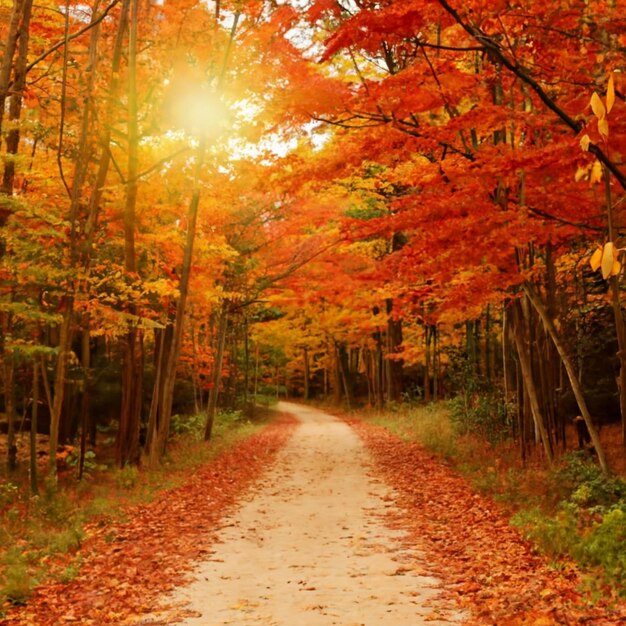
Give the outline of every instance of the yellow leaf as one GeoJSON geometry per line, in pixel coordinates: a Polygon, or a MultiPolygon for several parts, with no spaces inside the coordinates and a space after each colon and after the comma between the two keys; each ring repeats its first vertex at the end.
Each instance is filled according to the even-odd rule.
{"type": "Polygon", "coordinates": [[[594,253],[590,259],[590,264],[593,271],[595,271],[600,267],[602,260],[602,256],[603,252],[602,248],[598,248],[594,253]]]}
{"type": "Polygon", "coordinates": [[[575,176],[575,181],[578,182],[587,178],[590,167],[588,166],[586,167],[578,167],[575,176]]]}
{"type": "Polygon", "coordinates": [[[598,120],[598,130],[602,137],[606,139],[608,138],[609,132],[608,122],[606,118],[605,118],[598,120]]]}
{"type": "Polygon", "coordinates": [[[580,146],[583,151],[588,151],[590,143],[590,138],[588,134],[586,134],[581,138],[580,142],[580,146]]]}
{"type": "Polygon", "coordinates": [[[621,263],[617,260],[615,260],[611,272],[610,276],[616,276],[620,274],[621,270],[621,263]]]}
{"type": "Polygon", "coordinates": [[[602,167],[599,161],[597,159],[593,165],[591,170],[590,177],[590,184],[593,184],[602,181],[602,167]]]}
{"type": "Polygon", "coordinates": [[[606,114],[606,110],[602,101],[596,92],[594,92],[591,98],[590,104],[593,112],[599,120],[604,119],[606,114]]]}
{"type": "Polygon", "coordinates": [[[607,89],[606,102],[606,106],[607,114],[610,113],[615,101],[615,92],[613,74],[611,74],[609,78],[607,89]]]}
{"type": "Polygon", "coordinates": [[[602,257],[601,268],[603,278],[606,279],[610,276],[614,266],[615,261],[614,246],[613,242],[607,242],[604,246],[602,257]]]}

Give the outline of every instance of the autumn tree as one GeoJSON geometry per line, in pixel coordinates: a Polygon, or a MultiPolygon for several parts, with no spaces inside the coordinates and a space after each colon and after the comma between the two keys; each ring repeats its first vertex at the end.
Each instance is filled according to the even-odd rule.
{"type": "MultiPolygon", "coordinates": [[[[469,296],[474,309],[527,298],[516,332],[533,327],[529,315],[546,323],[547,345],[564,364],[580,410],[593,434],[594,426],[582,395],[580,382],[569,365],[571,352],[543,312],[547,309],[557,316],[553,263],[574,247],[588,246],[603,226],[602,204],[611,193],[598,200],[597,187],[604,167],[606,188],[623,187],[624,175],[612,154],[619,154],[619,119],[613,110],[611,151],[606,146],[607,111],[615,106],[614,87],[606,87],[607,70],[620,65],[619,36],[622,19],[617,6],[602,8],[581,3],[567,8],[526,6],[524,12],[512,7],[476,2],[457,8],[446,2],[343,3],[328,1],[314,3],[304,14],[313,31],[330,32],[322,58],[337,78],[336,99],[311,98],[307,114],[339,129],[332,144],[335,171],[362,176],[372,162],[384,173],[378,184],[382,187],[390,180],[409,191],[390,201],[388,215],[346,224],[352,237],[389,237],[401,232],[408,240],[386,260],[401,292],[421,294],[425,286],[439,309],[456,309],[460,322],[467,315],[462,306],[469,296]],[[552,60],[555,48],[561,52],[562,64],[552,60]]],[[[548,458],[553,454],[552,426],[546,427],[545,409],[535,402],[531,412],[548,458]]],[[[522,395],[531,394],[539,383],[534,373],[526,377],[522,395]]],[[[517,343],[519,361],[527,356],[531,340],[528,336],[517,343]]],[[[601,458],[599,440],[592,435],[601,458]]]]}

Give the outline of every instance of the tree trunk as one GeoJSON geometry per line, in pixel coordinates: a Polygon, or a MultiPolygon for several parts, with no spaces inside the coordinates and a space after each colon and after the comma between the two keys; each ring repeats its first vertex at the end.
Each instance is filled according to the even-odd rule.
{"type": "Polygon", "coordinates": [[[83,263],[86,268],[90,261],[92,246],[101,202],[111,161],[110,147],[115,105],[119,99],[120,70],[124,39],[128,24],[130,0],[124,0],[120,14],[111,63],[111,76],[108,89],[108,97],[103,114],[104,121],[103,128],[99,142],[100,158],[95,179],[90,196],[88,212],[85,225],[85,238],[83,250],[83,263]]]}
{"type": "MultiPolygon", "coordinates": [[[[17,155],[20,136],[19,122],[21,115],[23,94],[26,82],[26,71],[28,58],[29,30],[32,7],[32,0],[22,0],[21,23],[19,29],[19,39],[18,54],[15,61],[9,108],[9,120],[13,124],[6,137],[7,154],[12,156],[17,155]]],[[[15,160],[9,156],[5,162],[2,184],[2,192],[8,196],[12,196],[15,176],[15,160]]]]}
{"type": "Polygon", "coordinates": [[[620,291],[619,280],[617,276],[612,276],[609,280],[611,295],[611,303],[614,317],[618,346],[618,357],[620,366],[617,378],[617,383],[620,405],[622,436],[622,443],[626,446],[626,327],[620,300],[620,291]]]}
{"type": "Polygon", "coordinates": [[[84,474],[85,460],[90,419],[90,388],[91,382],[90,378],[91,362],[89,324],[87,317],[83,321],[83,327],[81,341],[81,361],[83,372],[83,385],[81,403],[80,454],[79,458],[78,479],[81,480],[84,474]]]}
{"type": "Polygon", "coordinates": [[[119,425],[116,446],[116,459],[118,467],[123,468],[127,463],[136,465],[139,461],[140,453],[139,439],[142,401],[143,375],[142,340],[141,331],[134,327],[126,335],[123,341],[122,397],[119,425]]]}
{"type": "Polygon", "coordinates": [[[384,403],[384,368],[383,358],[382,335],[378,328],[374,335],[376,343],[376,349],[374,355],[374,366],[373,370],[375,395],[376,399],[376,406],[377,410],[382,410],[384,403]]]}
{"type": "Polygon", "coordinates": [[[424,402],[431,402],[431,386],[430,382],[431,372],[431,349],[430,351],[431,337],[430,326],[424,321],[424,342],[425,352],[424,369],[423,386],[424,402]]]}
{"type": "Polygon", "coordinates": [[[522,337],[523,329],[521,316],[518,313],[513,334],[518,356],[525,391],[529,400],[535,426],[539,434],[544,450],[547,462],[552,465],[553,460],[553,456],[545,423],[541,410],[532,373],[532,369],[528,343],[528,339],[522,337]]]}
{"type": "Polygon", "coordinates": [[[173,333],[173,325],[168,323],[163,329],[155,330],[155,336],[154,340],[155,348],[154,364],[155,376],[151,403],[147,428],[145,449],[148,454],[152,464],[157,464],[160,457],[158,451],[158,439],[160,419],[160,412],[163,405],[163,392],[164,388],[163,381],[166,375],[166,369],[172,345],[173,333]]]}
{"type": "Polygon", "coordinates": [[[249,371],[250,367],[250,340],[248,319],[246,314],[244,318],[244,375],[243,394],[244,406],[248,408],[249,402],[249,395],[250,375],[249,371]]]}
{"type": "MultiPolygon", "coordinates": [[[[70,252],[70,268],[75,269],[79,261],[79,251],[78,222],[83,187],[87,176],[87,170],[91,154],[88,140],[92,119],[93,95],[96,72],[97,51],[99,39],[99,27],[92,28],[89,46],[88,75],[83,94],[83,113],[77,151],[76,151],[74,176],[70,192],[69,222],[70,226],[69,244],[70,252]]],[[[52,479],[56,483],[56,454],[59,437],[59,430],[64,397],[64,390],[67,379],[68,361],[71,352],[72,330],[76,284],[72,284],[69,292],[62,297],[63,319],[61,323],[54,388],[54,398],[51,414],[49,473],[52,479]]],[[[59,156],[63,146],[59,145],[59,156]]],[[[67,105],[63,101],[62,108],[67,105]]]]}
{"type": "MultiPolygon", "coordinates": [[[[22,99],[25,83],[26,67],[29,39],[29,26],[33,0],[14,0],[6,41],[0,66],[0,140],[2,136],[2,129],[7,97],[11,91],[8,113],[10,121],[14,123],[14,127],[10,129],[6,136],[7,155],[4,160],[3,178],[0,187],[0,195],[6,197],[7,201],[0,201],[0,228],[5,226],[12,211],[12,203],[7,199],[12,196],[15,172],[15,162],[14,158],[18,151],[19,141],[19,128],[18,123],[21,115],[22,99]],[[16,48],[18,53],[14,64],[16,48]],[[10,80],[13,70],[13,81],[10,80]]],[[[5,410],[8,422],[7,443],[7,465],[10,472],[17,468],[17,450],[15,438],[15,364],[12,355],[5,352],[5,344],[3,336],[0,340],[0,349],[4,362],[5,388],[5,410]]],[[[0,255],[4,254],[5,247],[3,241],[0,247],[0,255]]],[[[9,313],[7,325],[11,324],[9,313]]]]}
{"type": "Polygon", "coordinates": [[[367,348],[362,349],[361,362],[361,370],[365,377],[367,385],[367,392],[368,396],[367,401],[367,405],[370,407],[374,405],[373,381],[374,371],[372,365],[373,363],[371,350],[367,348]]]}
{"type": "Polygon", "coordinates": [[[565,368],[569,381],[580,411],[589,432],[590,436],[598,457],[598,461],[603,472],[608,473],[608,466],[599,436],[587,407],[582,388],[576,374],[575,368],[560,337],[557,332],[553,322],[538,295],[529,283],[525,283],[523,288],[529,299],[542,320],[543,324],[554,343],[565,368]]]}
{"type": "Polygon", "coordinates": [[[65,386],[67,377],[69,354],[71,350],[71,327],[73,319],[73,298],[67,294],[62,300],[65,305],[62,322],[61,322],[57,361],[54,380],[54,396],[51,408],[51,415],[49,445],[49,474],[53,481],[56,481],[57,466],[56,461],[56,456],[59,440],[60,428],[65,386]]]}
{"type": "Polygon", "coordinates": [[[164,454],[169,434],[177,365],[181,347],[188,294],[200,196],[199,177],[203,167],[205,152],[205,140],[202,139],[196,155],[196,165],[194,177],[194,187],[188,210],[187,219],[188,227],[179,287],[179,294],[173,326],[171,347],[160,384],[161,388],[159,398],[157,429],[157,435],[154,439],[150,451],[150,463],[155,466],[164,454]]]}
{"type": "MultiPolygon", "coordinates": [[[[11,77],[13,66],[13,61],[18,41],[21,36],[28,38],[28,32],[24,32],[23,24],[24,10],[26,4],[26,0],[14,0],[3,52],[2,61],[0,64],[0,134],[3,126],[3,119],[6,108],[6,100],[9,95],[9,91],[11,86],[11,77]]],[[[3,214],[3,218],[0,222],[0,227],[6,223],[6,218],[3,214]]]]}
{"type": "Polygon", "coordinates": [[[200,380],[198,372],[198,361],[197,338],[198,333],[196,326],[192,318],[191,326],[190,330],[192,342],[192,381],[194,405],[194,412],[196,415],[200,414],[202,401],[200,384],[200,380]]]}
{"type": "Polygon", "coordinates": [[[339,379],[338,383],[342,386],[345,396],[347,408],[350,410],[352,405],[352,391],[349,376],[346,350],[344,346],[337,343],[336,346],[336,354],[338,369],[339,379]]]}
{"type": "MultiPolygon", "coordinates": [[[[619,280],[618,276],[610,276],[609,283],[611,294],[611,303],[614,316],[615,325],[618,344],[618,357],[620,365],[620,370],[617,380],[617,384],[620,402],[622,433],[622,443],[626,446],[626,325],[621,305],[619,280]]],[[[609,241],[614,242],[616,237],[615,230],[613,205],[610,181],[610,172],[605,165],[603,168],[605,187],[605,200],[607,209],[608,235],[609,241]]]]}
{"type": "Polygon", "coordinates": [[[217,407],[217,403],[222,375],[222,366],[225,349],[228,326],[228,303],[224,302],[221,307],[216,341],[216,350],[212,375],[212,385],[209,391],[209,398],[208,403],[204,437],[205,441],[211,440],[217,407]]]}
{"type": "MultiPolygon", "coordinates": [[[[323,394],[324,400],[328,400],[329,390],[329,379],[328,366],[326,363],[323,370],[323,394]]],[[[326,356],[326,360],[328,360],[328,353],[326,356]]]]}
{"type": "Polygon", "coordinates": [[[343,386],[341,374],[341,368],[339,351],[337,342],[335,340],[334,344],[333,357],[334,371],[333,398],[333,402],[336,406],[340,404],[342,397],[343,386]]]}
{"type": "Polygon", "coordinates": [[[438,351],[439,347],[438,340],[438,329],[436,324],[432,326],[433,355],[433,399],[436,403],[439,399],[440,390],[439,387],[439,358],[438,351]]]}
{"type": "Polygon", "coordinates": [[[389,402],[400,402],[402,398],[403,388],[403,360],[396,357],[400,350],[403,339],[402,328],[402,319],[393,319],[393,299],[386,299],[386,311],[388,316],[387,323],[387,338],[385,368],[387,380],[387,398],[389,402]]]}
{"type": "Polygon", "coordinates": [[[39,392],[39,366],[36,357],[33,363],[33,376],[32,399],[31,417],[30,440],[30,491],[33,496],[39,494],[38,481],[37,454],[37,438],[38,416],[39,392]]]}
{"type": "Polygon", "coordinates": [[[255,366],[254,375],[253,394],[254,402],[256,405],[258,393],[259,364],[259,346],[256,342],[255,349],[255,366]]]}
{"type": "Polygon", "coordinates": [[[5,353],[4,373],[5,391],[5,410],[8,424],[7,441],[7,469],[11,472],[17,469],[17,453],[15,424],[16,420],[15,391],[15,364],[12,355],[5,353]]]}
{"type": "MultiPolygon", "coordinates": [[[[117,440],[117,464],[121,469],[127,464],[138,464],[140,455],[139,442],[139,434],[141,418],[142,383],[143,379],[140,343],[141,339],[136,320],[137,308],[132,302],[127,305],[130,318],[124,343],[122,375],[122,399],[117,440]]],[[[135,245],[135,218],[138,190],[138,177],[139,171],[138,148],[139,139],[137,93],[137,42],[138,16],[138,0],[130,0],[130,9],[128,47],[128,121],[127,144],[128,162],[125,209],[124,214],[124,254],[127,280],[134,280],[137,273],[135,245]]]]}

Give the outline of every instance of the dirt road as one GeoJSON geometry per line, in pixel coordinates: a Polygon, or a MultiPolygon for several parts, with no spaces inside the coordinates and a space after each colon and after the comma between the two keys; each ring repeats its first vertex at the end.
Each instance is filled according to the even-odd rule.
{"type": "Polygon", "coordinates": [[[174,604],[188,600],[187,609],[196,616],[177,623],[190,626],[245,625],[264,624],[274,626],[410,626],[448,624],[462,621],[458,613],[438,600],[439,581],[425,575],[423,559],[403,544],[401,534],[385,526],[384,512],[391,503],[390,489],[372,477],[368,456],[359,438],[348,425],[326,413],[282,402],[280,408],[293,414],[301,421],[292,438],[280,453],[277,461],[238,509],[225,520],[212,556],[198,567],[195,582],[174,592],[174,604]]]}

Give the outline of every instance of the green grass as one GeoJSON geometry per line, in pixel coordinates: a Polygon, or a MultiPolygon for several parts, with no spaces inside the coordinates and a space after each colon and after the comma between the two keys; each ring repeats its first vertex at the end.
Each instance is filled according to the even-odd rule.
{"type": "Polygon", "coordinates": [[[428,449],[442,458],[447,459],[457,458],[458,454],[457,444],[447,412],[444,405],[437,404],[403,407],[396,408],[392,411],[386,411],[375,413],[370,421],[386,428],[404,440],[418,440],[428,449]]]}
{"type": "Polygon", "coordinates": [[[0,579],[2,586],[0,593],[0,599],[2,602],[9,601],[16,604],[21,604],[26,601],[37,581],[31,572],[28,561],[23,552],[20,548],[14,546],[8,549],[4,554],[1,561],[2,572],[0,579]]]}

